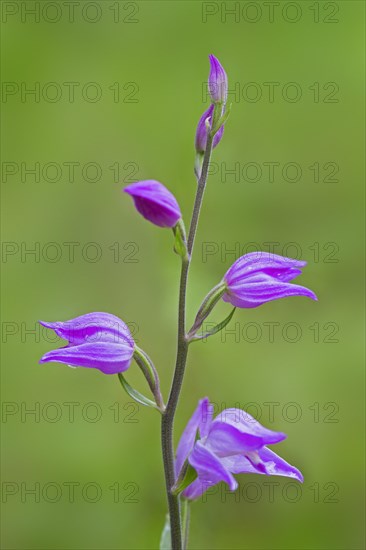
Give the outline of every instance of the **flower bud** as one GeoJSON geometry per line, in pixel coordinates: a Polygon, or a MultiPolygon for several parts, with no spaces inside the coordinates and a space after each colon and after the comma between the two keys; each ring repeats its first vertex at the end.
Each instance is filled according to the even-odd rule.
{"type": "Polygon", "coordinates": [[[153,180],[145,180],[131,184],[123,190],[132,197],[136,208],[143,217],[154,224],[160,227],[174,227],[181,217],[181,212],[177,201],[172,193],[160,182],[153,180]]]}
{"type": "Polygon", "coordinates": [[[218,60],[214,55],[209,55],[210,65],[210,70],[208,82],[208,87],[211,99],[213,103],[221,103],[225,104],[227,99],[228,89],[228,82],[226,73],[222,66],[218,60]]]}
{"type": "MultiPolygon", "coordinates": [[[[212,123],[212,117],[214,109],[214,105],[212,103],[209,108],[204,112],[199,121],[196,132],[195,143],[196,153],[204,153],[205,149],[206,149],[208,133],[207,122],[211,129],[212,123]]],[[[217,146],[221,139],[224,131],[224,126],[221,126],[219,130],[216,133],[213,139],[213,148],[217,146]]]]}

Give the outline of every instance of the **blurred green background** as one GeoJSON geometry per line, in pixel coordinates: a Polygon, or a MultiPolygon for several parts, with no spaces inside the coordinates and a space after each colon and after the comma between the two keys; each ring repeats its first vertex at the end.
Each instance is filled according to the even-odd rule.
{"type": "MultiPolygon", "coordinates": [[[[227,332],[192,346],[176,426],[177,439],[201,396],[209,396],[218,410],[230,406],[243,406],[265,425],[289,435],[275,450],[304,473],[305,481],[301,487],[285,479],[241,475],[239,493],[229,495],[223,487],[192,506],[191,549],[362,549],[363,543],[363,338],[363,169],[364,133],[363,75],[364,3],[350,0],[338,2],[108,2],[38,2],[2,2],[3,120],[2,177],[3,210],[2,381],[3,549],[156,549],[166,513],[158,414],[131,404],[115,377],[57,364],[37,365],[42,354],[62,343],[52,341],[52,333],[36,328],[36,320],[66,320],[90,311],[108,311],[128,321],[138,342],[155,360],[166,396],[174,364],[179,260],[172,252],[172,233],[147,224],[135,211],[129,198],[120,192],[128,182],[154,177],[168,186],[176,196],[188,223],[195,191],[193,142],[196,124],[207,103],[204,92],[209,52],[217,55],[228,73],[233,107],[222,142],[215,152],[196,243],[188,295],[188,316],[191,321],[202,298],[238,256],[252,249],[268,250],[271,242],[275,252],[309,261],[300,282],[319,294],[318,304],[300,297],[271,303],[255,310],[238,310],[227,332]]],[[[135,366],[128,373],[129,380],[144,389],[135,366]]],[[[229,309],[223,303],[212,317],[218,322],[229,309]]]]}

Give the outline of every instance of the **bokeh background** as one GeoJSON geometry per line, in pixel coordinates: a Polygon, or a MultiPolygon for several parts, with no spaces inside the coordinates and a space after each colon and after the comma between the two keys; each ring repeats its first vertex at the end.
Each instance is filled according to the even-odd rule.
{"type": "MultiPolygon", "coordinates": [[[[207,394],[218,409],[241,405],[267,426],[289,435],[275,450],[303,471],[306,482],[301,486],[280,478],[240,476],[240,491],[233,496],[222,487],[192,506],[191,549],[363,549],[364,426],[363,341],[363,176],[364,124],[363,83],[364,3],[356,1],[318,2],[224,2],[174,1],[108,2],[76,2],[73,8],[61,2],[2,2],[3,97],[2,193],[3,197],[2,389],[3,549],[157,549],[166,511],[158,414],[132,404],[115,377],[56,364],[38,365],[39,356],[60,344],[49,331],[37,328],[36,320],[66,320],[90,311],[109,311],[129,322],[137,342],[153,357],[167,395],[174,365],[179,258],[172,253],[172,234],[143,221],[121,190],[128,182],[155,177],[175,193],[188,223],[195,191],[193,139],[197,122],[207,104],[204,85],[208,72],[208,53],[218,56],[229,75],[232,112],[223,140],[215,151],[197,239],[188,292],[188,317],[191,321],[201,300],[238,256],[252,249],[272,250],[309,261],[300,281],[318,294],[319,303],[297,297],[237,312],[227,332],[192,346],[176,426],[177,438],[200,398],[207,394]]],[[[127,373],[130,382],[145,390],[135,366],[127,373]]],[[[223,303],[212,317],[218,322],[229,310],[223,303]]]]}

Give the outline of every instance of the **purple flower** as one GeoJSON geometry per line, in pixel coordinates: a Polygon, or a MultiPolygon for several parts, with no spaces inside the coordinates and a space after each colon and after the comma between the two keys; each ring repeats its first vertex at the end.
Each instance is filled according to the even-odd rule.
{"type": "MultiPolygon", "coordinates": [[[[199,153],[204,153],[206,148],[208,131],[207,132],[206,121],[208,119],[211,127],[212,121],[212,117],[214,109],[214,105],[212,103],[209,108],[204,112],[199,121],[196,132],[195,144],[196,152],[199,153]]],[[[220,141],[222,137],[224,129],[222,125],[215,135],[213,139],[213,147],[216,147],[220,141]]]]}
{"type": "Polygon", "coordinates": [[[186,460],[196,470],[198,477],[181,493],[187,498],[193,500],[198,498],[209,488],[224,480],[232,491],[236,490],[239,485],[232,474],[247,473],[255,473],[290,477],[302,482],[303,478],[302,473],[269,449],[266,445],[278,443],[286,438],[286,434],[275,432],[265,428],[251,416],[243,410],[234,408],[226,409],[213,419],[213,407],[208,398],[200,400],[198,406],[186,427],[178,445],[176,460],[176,471],[178,475],[186,460]]]}
{"type": "Polygon", "coordinates": [[[106,374],[114,374],[125,371],[129,368],[134,352],[134,341],[126,324],[116,316],[106,313],[99,312],[86,314],[65,322],[46,323],[40,320],[40,324],[55,331],[59,337],[68,340],[68,346],[47,352],[40,360],[40,364],[54,361],[64,363],[70,366],[79,367],[96,368],[106,374]]]}
{"type": "Polygon", "coordinates": [[[157,181],[153,180],[144,180],[132,184],[123,189],[125,192],[132,196],[136,208],[143,217],[154,224],[160,227],[174,227],[181,217],[181,212],[178,203],[173,195],[164,185],[157,181]]]}
{"type": "Polygon", "coordinates": [[[266,302],[291,296],[306,296],[317,301],[316,295],[310,290],[302,286],[289,283],[295,278],[301,274],[301,268],[305,266],[307,262],[292,259],[265,252],[253,252],[240,257],[230,268],[223,277],[227,287],[223,300],[232,304],[233,306],[243,308],[252,308],[257,307],[266,302]]]}
{"type": "Polygon", "coordinates": [[[210,70],[208,82],[208,87],[212,102],[215,103],[226,103],[228,90],[228,82],[226,73],[222,66],[218,60],[214,55],[209,55],[210,66],[210,70]]]}

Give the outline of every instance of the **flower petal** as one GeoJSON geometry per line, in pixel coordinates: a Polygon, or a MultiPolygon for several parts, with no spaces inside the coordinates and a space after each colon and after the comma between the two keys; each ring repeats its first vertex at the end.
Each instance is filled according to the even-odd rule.
{"type": "MultiPolygon", "coordinates": [[[[198,485],[197,481],[201,482],[201,494],[211,486],[223,480],[229,487],[231,491],[235,491],[238,485],[237,482],[231,473],[217,456],[200,441],[197,441],[192,452],[191,453],[188,458],[189,463],[196,471],[198,475],[198,480],[195,480],[196,485],[198,485]]],[[[185,491],[189,490],[190,486],[188,486],[185,491]]],[[[184,491],[183,495],[187,495],[184,491]]]]}
{"type": "Polygon", "coordinates": [[[208,86],[210,95],[213,102],[221,102],[225,103],[227,99],[228,87],[228,81],[226,73],[223,67],[219,61],[213,54],[209,55],[210,67],[210,71],[208,81],[208,86]]]}
{"type": "MultiPolygon", "coordinates": [[[[197,153],[204,153],[207,143],[207,135],[208,133],[206,125],[206,121],[208,118],[211,125],[212,121],[212,115],[214,110],[214,106],[212,103],[209,108],[205,111],[199,120],[196,132],[195,142],[195,146],[197,153]]],[[[213,149],[217,146],[221,139],[223,135],[224,129],[224,125],[220,127],[220,128],[215,135],[213,141],[213,149]]]]}
{"type": "Polygon", "coordinates": [[[205,398],[200,400],[197,407],[183,432],[178,445],[176,455],[176,474],[178,475],[185,461],[192,450],[195,442],[198,429],[202,438],[207,434],[212,419],[213,409],[208,398],[205,398]]]}
{"type": "Polygon", "coordinates": [[[79,367],[96,368],[106,374],[114,374],[127,370],[131,362],[133,351],[129,345],[123,344],[116,344],[109,342],[96,342],[77,345],[69,346],[48,352],[40,359],[40,363],[52,362],[52,361],[64,363],[71,366],[79,367]]]}
{"type": "Polygon", "coordinates": [[[186,498],[190,500],[195,500],[201,496],[204,493],[211,487],[217,484],[218,483],[211,483],[203,481],[202,481],[198,478],[197,478],[189,485],[186,488],[182,493],[182,495],[186,498]]]}
{"type": "Polygon", "coordinates": [[[260,272],[261,273],[265,273],[279,279],[283,276],[282,280],[292,280],[287,277],[286,273],[293,275],[291,278],[295,277],[301,273],[300,267],[301,268],[305,267],[307,262],[294,259],[262,251],[258,251],[243,255],[237,260],[233,264],[226,273],[224,279],[231,285],[249,275],[260,272]]]}
{"type": "Polygon", "coordinates": [[[266,441],[266,444],[272,443],[276,443],[283,440],[287,437],[284,433],[271,430],[262,426],[252,415],[241,409],[233,408],[229,408],[224,410],[215,418],[214,422],[223,422],[232,425],[242,432],[253,435],[266,441]]]}
{"type": "Polygon", "coordinates": [[[201,417],[201,421],[199,426],[199,430],[201,439],[202,439],[208,435],[210,428],[212,423],[214,410],[213,405],[209,402],[208,398],[203,400],[201,413],[202,413],[201,417]]]}
{"type": "Polygon", "coordinates": [[[257,274],[248,276],[241,280],[231,285],[223,296],[223,301],[231,303],[234,307],[251,308],[257,307],[267,302],[292,296],[305,296],[317,301],[317,296],[309,289],[305,287],[288,283],[274,278],[268,275],[262,274],[257,274]]]}
{"type": "Polygon", "coordinates": [[[298,469],[291,465],[267,447],[265,447],[259,451],[260,460],[261,459],[265,465],[266,473],[268,475],[273,475],[284,476],[294,478],[303,483],[303,475],[298,469]]]}
{"type": "Polygon", "coordinates": [[[247,473],[256,473],[270,475],[284,476],[296,479],[301,482],[303,482],[303,477],[300,471],[280,457],[275,453],[266,447],[264,447],[257,452],[260,460],[260,461],[256,467],[246,456],[240,455],[235,455],[221,459],[222,463],[234,474],[247,473]]]}
{"type": "Polygon", "coordinates": [[[279,432],[275,432],[264,427],[250,415],[241,409],[231,408],[223,411],[215,418],[211,425],[206,443],[209,448],[219,456],[228,456],[247,451],[255,451],[267,444],[276,443],[286,438],[286,434],[279,432]]]}
{"type": "Polygon", "coordinates": [[[90,342],[104,341],[124,344],[125,342],[133,349],[134,341],[128,327],[123,321],[116,316],[105,312],[94,312],[82,315],[65,322],[52,322],[54,323],[40,321],[40,324],[45,327],[54,330],[59,337],[65,339],[72,345],[90,342]]]}

